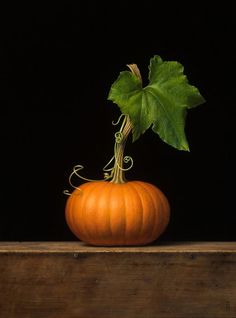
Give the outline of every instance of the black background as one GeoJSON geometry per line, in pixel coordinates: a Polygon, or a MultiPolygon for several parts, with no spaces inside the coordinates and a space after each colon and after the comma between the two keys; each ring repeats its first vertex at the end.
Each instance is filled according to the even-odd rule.
{"type": "Polygon", "coordinates": [[[168,196],[172,209],[171,222],[160,240],[236,240],[236,212],[234,206],[234,187],[233,176],[234,170],[233,149],[235,145],[233,136],[235,81],[234,71],[235,59],[234,43],[235,39],[233,9],[230,1],[219,2],[181,1],[165,2],[148,1],[79,1],[74,5],[64,2],[49,6],[27,4],[10,5],[1,9],[1,115],[0,119],[1,161],[1,207],[0,240],[76,240],[65,223],[64,210],[67,197],[63,193],[63,189],[69,189],[68,177],[75,163],[85,165],[84,175],[97,179],[102,178],[102,168],[112,156],[115,129],[110,123],[120,115],[118,108],[106,99],[111,85],[121,71],[126,69],[126,63],[137,63],[145,80],[147,78],[149,59],[157,53],[165,60],[176,60],[182,63],[191,84],[197,86],[206,100],[205,104],[189,111],[186,124],[186,133],[191,149],[190,153],[178,151],[165,144],[149,130],[134,144],[129,142],[126,153],[132,155],[136,165],[127,174],[128,179],[138,179],[156,184],[168,196]]]}

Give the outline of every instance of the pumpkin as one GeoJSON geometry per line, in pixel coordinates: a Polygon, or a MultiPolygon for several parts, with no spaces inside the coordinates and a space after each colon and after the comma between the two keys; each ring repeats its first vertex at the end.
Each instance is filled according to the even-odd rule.
{"type": "Polygon", "coordinates": [[[114,155],[104,169],[105,181],[92,181],[80,176],[78,172],[83,166],[76,165],[69,179],[70,183],[75,189],[70,195],[66,204],[66,221],[72,232],[81,240],[90,244],[111,246],[116,245],[144,245],[154,241],[161,235],[168,225],[170,214],[170,208],[167,198],[155,185],[142,181],[127,181],[124,174],[133,164],[132,158],[124,155],[125,145],[131,130],[134,142],[150,127],[161,137],[163,141],[180,150],[189,150],[188,144],[184,132],[185,109],[195,107],[205,101],[195,86],[189,85],[181,64],[176,62],[163,62],[160,56],[155,56],[150,60],[149,71],[149,84],[143,88],[141,74],[136,64],[127,65],[131,72],[127,71],[122,72],[111,87],[108,97],[109,100],[118,105],[122,113],[115,125],[119,124],[121,118],[124,118],[120,129],[115,135],[114,155]],[[72,174],[90,182],[82,184],[79,188],[74,186],[71,182],[72,174]],[[123,164],[131,161],[129,168],[124,168],[123,164]],[[108,168],[113,161],[115,166],[108,168]]]}
{"type": "Polygon", "coordinates": [[[71,231],[81,240],[90,244],[100,246],[135,245],[145,245],[157,239],[164,231],[169,221],[170,209],[168,201],[164,194],[155,186],[149,183],[141,181],[131,181],[119,183],[104,181],[96,181],[92,182],[86,182],[72,192],[66,204],[65,214],[67,223],[71,231]]]}

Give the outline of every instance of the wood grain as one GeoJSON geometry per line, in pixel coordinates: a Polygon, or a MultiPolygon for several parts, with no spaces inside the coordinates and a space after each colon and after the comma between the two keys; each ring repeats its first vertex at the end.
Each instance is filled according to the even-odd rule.
{"type": "Polygon", "coordinates": [[[141,247],[111,248],[87,246],[80,242],[1,242],[0,247],[0,318],[7,318],[73,318],[119,317],[176,318],[236,318],[236,242],[177,242],[141,247]]]}

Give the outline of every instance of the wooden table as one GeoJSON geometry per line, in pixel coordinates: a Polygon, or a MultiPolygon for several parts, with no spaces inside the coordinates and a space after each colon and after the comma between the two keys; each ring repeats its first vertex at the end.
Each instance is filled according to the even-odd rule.
{"type": "Polygon", "coordinates": [[[0,242],[0,318],[98,318],[124,318],[129,317],[142,318],[236,318],[236,242],[185,242],[163,243],[142,247],[116,247],[112,248],[87,246],[80,242],[0,242]]]}

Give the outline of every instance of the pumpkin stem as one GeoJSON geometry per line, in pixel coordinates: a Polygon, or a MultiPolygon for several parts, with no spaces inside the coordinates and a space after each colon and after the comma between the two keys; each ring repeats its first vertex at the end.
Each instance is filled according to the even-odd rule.
{"type": "MultiPolygon", "coordinates": [[[[115,139],[114,156],[115,162],[114,166],[112,170],[112,174],[113,176],[111,181],[109,182],[118,183],[124,183],[126,182],[125,175],[125,171],[129,170],[133,165],[133,161],[131,157],[129,156],[125,156],[124,158],[124,151],[126,143],[128,136],[131,131],[133,127],[133,126],[130,119],[128,115],[126,115],[122,114],[121,117],[124,116],[124,120],[121,127],[120,131],[115,134],[116,141],[115,139]],[[131,165],[129,168],[125,169],[124,170],[123,166],[124,161],[126,163],[128,162],[131,161],[131,165]]],[[[142,81],[141,75],[139,70],[136,64],[130,64],[126,65],[128,66],[132,73],[136,76],[142,81]]],[[[120,119],[119,117],[118,124],[120,119]]]]}
{"type": "Polygon", "coordinates": [[[132,129],[132,124],[128,115],[125,115],[123,123],[121,127],[120,131],[115,134],[115,138],[114,155],[114,162],[115,160],[114,166],[112,169],[112,178],[110,182],[115,183],[124,183],[126,182],[125,175],[125,171],[129,170],[132,167],[133,163],[132,158],[128,156],[124,156],[124,151],[127,139],[129,134],[132,129]],[[123,162],[127,163],[128,162],[131,161],[131,166],[127,168],[123,168],[123,162]]]}

